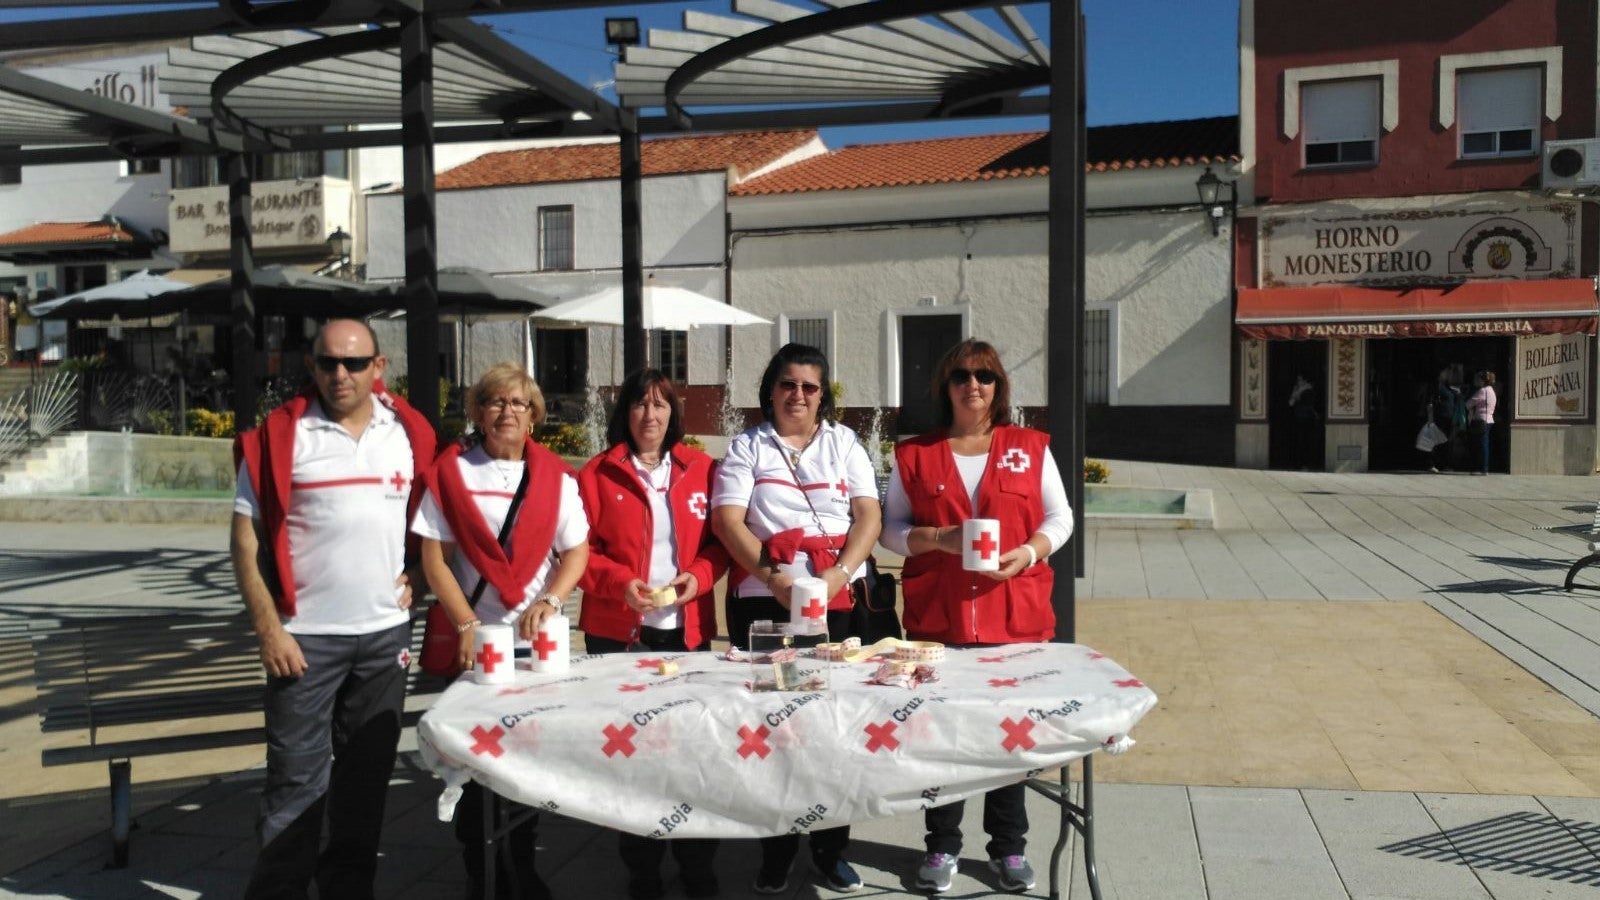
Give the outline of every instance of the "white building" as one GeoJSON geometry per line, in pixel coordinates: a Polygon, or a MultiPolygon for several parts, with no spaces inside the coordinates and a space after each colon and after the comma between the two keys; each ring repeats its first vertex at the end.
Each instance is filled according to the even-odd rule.
{"type": "MultiPolygon", "coordinates": [[[[911,433],[930,427],[929,373],[940,354],[958,340],[973,336],[997,345],[1012,380],[1012,398],[1031,424],[1045,425],[1048,267],[1048,133],[1027,133],[848,147],[737,185],[730,201],[732,302],[778,324],[735,331],[732,402],[753,410],[761,371],[775,349],[790,340],[820,345],[831,360],[852,422],[864,427],[874,409],[895,417],[885,433],[911,433]]],[[[1086,251],[1088,445],[1090,454],[1232,462],[1232,417],[1230,404],[1231,222],[1224,217],[1214,235],[1210,216],[1197,207],[1196,180],[1207,164],[1225,165],[1237,145],[1234,118],[1090,129],[1086,251]]]]}
{"type": "MultiPolygon", "coordinates": [[[[558,300],[569,300],[621,283],[619,146],[613,141],[490,153],[442,174],[437,179],[438,266],[467,266],[510,279],[558,300]]],[[[814,131],[802,130],[654,139],[641,142],[642,258],[646,276],[656,284],[685,288],[717,300],[727,299],[727,198],[732,187],[763,173],[826,152],[814,131]]],[[[617,384],[621,376],[620,328],[541,328],[532,336],[536,378],[562,415],[581,405],[586,389],[617,384]]],[[[654,332],[649,358],[685,386],[691,431],[707,429],[719,403],[728,360],[721,327],[681,332],[654,332]]],[[[404,279],[403,195],[392,190],[367,195],[367,278],[376,282],[404,279]]],[[[462,372],[468,382],[493,362],[524,357],[522,325],[473,325],[462,372]]],[[[450,320],[450,306],[441,302],[441,317],[450,320]]]]}

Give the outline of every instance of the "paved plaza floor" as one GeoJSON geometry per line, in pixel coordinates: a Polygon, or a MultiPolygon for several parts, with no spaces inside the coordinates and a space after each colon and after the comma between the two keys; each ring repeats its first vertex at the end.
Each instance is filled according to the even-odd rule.
{"type": "MultiPolygon", "coordinates": [[[[1600,889],[1600,590],[1561,591],[1566,566],[1582,552],[1600,481],[1577,476],[1321,475],[1111,461],[1114,483],[1211,489],[1217,528],[1206,532],[1090,528],[1084,539],[1087,575],[1079,581],[1078,639],[1109,654],[1153,687],[1162,700],[1133,733],[1140,743],[1121,757],[1096,757],[1097,860],[1105,897],[1131,900],[1178,898],[1590,898],[1600,889]]],[[[0,874],[0,897],[236,897],[253,857],[252,826],[260,748],[135,760],[136,820],[130,868],[109,871],[104,766],[38,767],[38,751],[73,737],[39,735],[25,636],[29,621],[165,609],[222,610],[236,603],[220,527],[0,523],[0,874]]],[[[432,815],[438,786],[406,753],[392,786],[380,896],[414,898],[459,897],[464,883],[451,830],[432,815]]],[[[541,832],[539,865],[561,897],[624,897],[613,835],[583,823],[548,816],[541,832]]],[[[859,896],[915,896],[908,874],[921,854],[921,822],[903,818],[855,826],[851,855],[868,883],[859,896]]],[[[955,898],[991,894],[978,811],[972,809],[955,898]]],[[[1032,896],[1043,896],[1055,818],[1045,799],[1030,796],[1030,857],[1041,878],[1032,896]]],[[[756,855],[750,844],[729,842],[722,848],[723,897],[746,897],[756,855]]],[[[1070,898],[1089,897],[1076,851],[1067,878],[1070,898]]],[[[835,897],[796,872],[791,897],[835,897]]],[[[1579,582],[1600,586],[1600,569],[1579,582]]]]}

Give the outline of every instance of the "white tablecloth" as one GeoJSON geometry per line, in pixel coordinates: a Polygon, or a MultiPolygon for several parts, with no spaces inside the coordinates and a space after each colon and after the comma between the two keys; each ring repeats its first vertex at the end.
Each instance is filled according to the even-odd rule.
{"type": "Polygon", "coordinates": [[[638,654],[574,657],[568,675],[538,675],[519,668],[514,686],[484,686],[465,676],[443,693],[417,727],[424,762],[448,783],[440,804],[440,818],[450,819],[458,787],[470,778],[511,800],[639,835],[658,837],[761,837],[905,814],[1022,780],[1100,749],[1125,750],[1129,731],[1157,701],[1154,693],[1116,663],[1082,644],[1020,644],[950,652],[936,667],[939,680],[911,689],[866,684],[877,663],[832,664],[829,690],[805,693],[747,691],[751,666],[709,654],[638,654]],[[656,674],[661,659],[678,661],[678,675],[656,674]]]}

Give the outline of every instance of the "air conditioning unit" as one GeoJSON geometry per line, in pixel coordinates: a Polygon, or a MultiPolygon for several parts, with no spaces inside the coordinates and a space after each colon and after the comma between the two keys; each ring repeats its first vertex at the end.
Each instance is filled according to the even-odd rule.
{"type": "Polygon", "coordinates": [[[1586,139],[1548,141],[1542,147],[1541,186],[1546,189],[1580,188],[1600,185],[1600,139],[1590,138],[1586,139]]]}

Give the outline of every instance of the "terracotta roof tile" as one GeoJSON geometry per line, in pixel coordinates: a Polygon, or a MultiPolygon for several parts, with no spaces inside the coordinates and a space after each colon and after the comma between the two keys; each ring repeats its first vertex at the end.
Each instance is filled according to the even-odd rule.
{"type": "Polygon", "coordinates": [[[119,242],[123,241],[132,242],[136,237],[119,225],[98,221],[90,222],[40,223],[0,235],[0,246],[119,242]]]}
{"type": "MultiPolygon", "coordinates": [[[[438,191],[528,184],[613,179],[620,175],[620,152],[617,142],[525,149],[490,153],[439,174],[435,183],[438,191]]],[[[737,172],[750,173],[817,138],[815,129],[764,132],[747,132],[678,138],[651,139],[641,142],[641,165],[644,176],[719,171],[732,166],[737,172]]]]}
{"type": "MultiPolygon", "coordinates": [[[[730,193],[740,196],[962,182],[1047,175],[1049,170],[1049,132],[1029,132],[851,146],[792,164],[735,187],[730,193]]],[[[1088,129],[1088,172],[1212,163],[1238,159],[1236,116],[1205,119],[1097,127],[1088,129]]]]}

